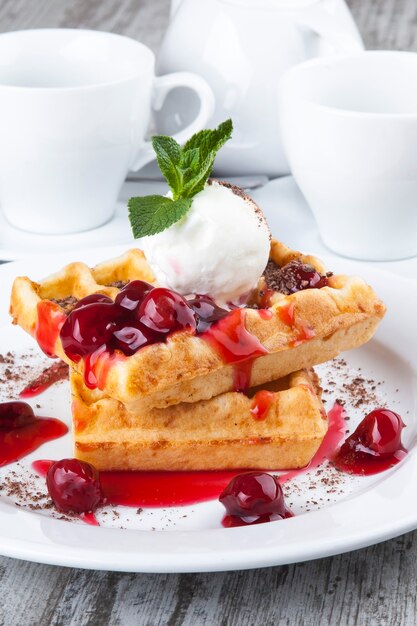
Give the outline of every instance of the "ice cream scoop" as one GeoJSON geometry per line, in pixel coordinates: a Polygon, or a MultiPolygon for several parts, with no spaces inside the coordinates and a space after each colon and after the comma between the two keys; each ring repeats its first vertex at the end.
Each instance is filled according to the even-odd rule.
{"type": "Polygon", "coordinates": [[[221,303],[243,303],[263,272],[268,261],[270,246],[270,232],[262,211],[240,188],[218,181],[209,181],[203,190],[194,196],[191,207],[185,217],[160,233],[143,238],[142,246],[159,284],[185,295],[194,294],[207,294],[221,303]]]}

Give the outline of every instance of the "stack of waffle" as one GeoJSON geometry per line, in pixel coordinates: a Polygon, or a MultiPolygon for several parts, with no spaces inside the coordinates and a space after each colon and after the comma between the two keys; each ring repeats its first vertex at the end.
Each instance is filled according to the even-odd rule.
{"type": "MultiPolygon", "coordinates": [[[[93,388],[85,383],[84,359],[75,364],[65,355],[58,330],[78,300],[93,293],[102,293],[114,298],[125,283],[134,280],[155,281],[142,252],[133,249],[121,257],[101,264],[92,269],[81,263],[72,263],[58,273],[39,283],[22,276],[15,280],[11,300],[11,313],[15,322],[35,337],[47,354],[59,356],[70,365],[75,455],[102,470],[189,470],[258,468],[265,469],[285,469],[305,466],[316,452],[327,430],[327,420],[321,401],[320,385],[312,366],[337,356],[341,352],[361,345],[370,339],[385,311],[385,307],[368,285],[360,278],[332,275],[327,278],[327,287],[307,289],[288,295],[278,292],[262,277],[245,312],[245,328],[265,347],[265,353],[252,361],[248,389],[243,393],[235,391],[236,364],[225,362],[213,345],[201,336],[177,331],[166,342],[145,346],[129,357],[107,359],[96,369],[97,383],[93,388]],[[264,419],[259,419],[257,403],[262,391],[268,391],[264,419]],[[269,315],[260,315],[258,308],[269,308],[269,315]]],[[[293,251],[276,241],[272,241],[270,263],[282,267],[294,259],[313,265],[322,275],[326,270],[317,259],[293,251]]]]}

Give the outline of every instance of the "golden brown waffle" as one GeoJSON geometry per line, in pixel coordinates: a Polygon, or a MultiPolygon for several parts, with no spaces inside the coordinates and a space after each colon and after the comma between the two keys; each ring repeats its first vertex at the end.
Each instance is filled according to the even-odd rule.
{"type": "MultiPolygon", "coordinates": [[[[68,305],[71,305],[71,299],[77,300],[93,293],[100,293],[115,298],[119,290],[115,285],[120,282],[125,283],[138,278],[151,283],[155,280],[154,275],[148,264],[142,251],[137,249],[132,249],[116,259],[109,260],[99,264],[92,268],[81,262],[75,262],[68,265],[39,283],[32,281],[27,277],[17,277],[13,283],[10,307],[10,312],[13,317],[13,323],[17,323],[25,330],[34,336],[39,320],[38,304],[42,302],[50,302],[56,313],[65,315],[68,305]]],[[[61,356],[62,346],[56,346],[56,354],[61,356]]]]}
{"type": "MultiPolygon", "coordinates": [[[[327,430],[327,420],[321,401],[321,389],[313,371],[301,371],[269,384],[268,389],[274,392],[265,419],[258,420],[251,414],[254,399],[237,392],[229,392],[208,400],[192,403],[183,403],[163,409],[154,409],[140,413],[129,411],[123,404],[99,391],[86,388],[80,375],[72,370],[71,377],[74,445],[76,457],[93,464],[98,470],[163,470],[278,469],[298,468],[306,466],[317,450],[327,430]]],[[[260,390],[255,388],[250,395],[260,390]]]]}
{"type": "MultiPolygon", "coordinates": [[[[341,352],[361,345],[371,338],[385,312],[385,307],[371,288],[361,278],[336,275],[328,278],[328,286],[320,289],[309,289],[289,295],[274,292],[270,298],[271,319],[266,319],[254,308],[245,308],[245,326],[263,345],[269,353],[254,360],[251,372],[249,386],[256,386],[284,376],[290,373],[331,359],[341,352]]],[[[100,388],[107,396],[115,398],[133,410],[155,407],[161,408],[182,402],[195,402],[208,399],[234,389],[237,365],[225,363],[216,350],[201,336],[193,336],[186,332],[177,332],[165,342],[144,347],[130,357],[118,356],[109,364],[108,359],[97,363],[96,368],[100,388]]],[[[39,329],[49,325],[54,339],[48,349],[83,373],[83,360],[74,365],[64,353],[59,337],[59,326],[66,314],[67,298],[80,298],[97,291],[114,297],[118,290],[114,282],[136,279],[153,281],[153,275],[142,253],[133,249],[122,257],[97,266],[92,269],[81,263],[74,263],[39,284],[24,277],[17,278],[13,286],[10,311],[14,322],[39,339],[39,329]]],[[[280,242],[272,241],[271,259],[281,267],[294,258],[310,263],[323,274],[324,268],[318,260],[289,249],[280,242]]],[[[261,302],[264,296],[265,285],[262,277],[253,295],[253,302],[261,302]]]]}

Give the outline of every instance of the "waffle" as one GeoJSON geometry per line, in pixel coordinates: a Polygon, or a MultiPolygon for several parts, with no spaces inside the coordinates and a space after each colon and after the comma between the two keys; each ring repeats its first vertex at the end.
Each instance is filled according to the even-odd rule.
{"type": "MultiPolygon", "coordinates": [[[[317,450],[327,430],[327,420],[321,401],[321,392],[316,375],[311,371],[301,371],[269,384],[268,389],[274,393],[265,419],[257,421],[251,413],[254,399],[236,392],[228,392],[211,399],[191,404],[183,403],[163,409],[152,409],[147,412],[133,412],[117,400],[106,396],[98,390],[92,391],[86,387],[80,374],[72,370],[71,375],[73,430],[76,457],[92,464],[99,470],[165,470],[276,469],[298,468],[307,465],[317,450]]],[[[248,395],[253,396],[258,389],[252,389],[248,395]]]]}
{"type": "MultiPolygon", "coordinates": [[[[285,376],[290,373],[323,362],[336,356],[341,352],[361,345],[371,338],[386,309],[371,288],[361,278],[335,275],[328,278],[328,286],[318,289],[307,289],[287,296],[277,292],[269,296],[271,317],[267,319],[255,308],[245,308],[245,328],[261,342],[268,352],[253,361],[248,386],[254,387],[285,376]]],[[[212,345],[201,336],[193,336],[186,332],[177,332],[165,342],[146,346],[128,358],[118,353],[109,359],[107,354],[96,362],[97,387],[107,396],[119,401],[133,411],[164,407],[185,402],[198,402],[235,389],[236,373],[240,366],[226,363],[212,345]]],[[[118,281],[126,282],[132,279],[141,279],[153,283],[154,277],[142,252],[133,249],[119,258],[99,265],[92,269],[81,263],[73,263],[44,281],[37,283],[26,277],[16,278],[12,290],[10,311],[14,321],[36,338],[46,352],[60,357],[80,373],[84,374],[84,363],[73,364],[64,353],[59,337],[59,330],[67,313],[74,300],[96,292],[115,297],[119,287],[118,281]]],[[[325,272],[323,265],[315,258],[289,249],[278,241],[272,241],[270,258],[281,267],[295,258],[311,264],[321,273],[325,272]]],[[[265,295],[265,283],[262,277],[252,296],[252,305],[261,305],[265,295]]]]}

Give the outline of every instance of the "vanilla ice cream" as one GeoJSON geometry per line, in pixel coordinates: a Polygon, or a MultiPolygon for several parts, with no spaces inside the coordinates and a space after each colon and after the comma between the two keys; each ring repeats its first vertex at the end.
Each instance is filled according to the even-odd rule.
{"type": "Polygon", "coordinates": [[[185,217],[161,233],[143,238],[142,247],[160,285],[167,287],[184,295],[193,294],[207,294],[220,302],[242,302],[256,284],[267,264],[270,250],[270,232],[264,216],[255,203],[240,190],[213,180],[193,198],[191,207],[185,217]]]}

